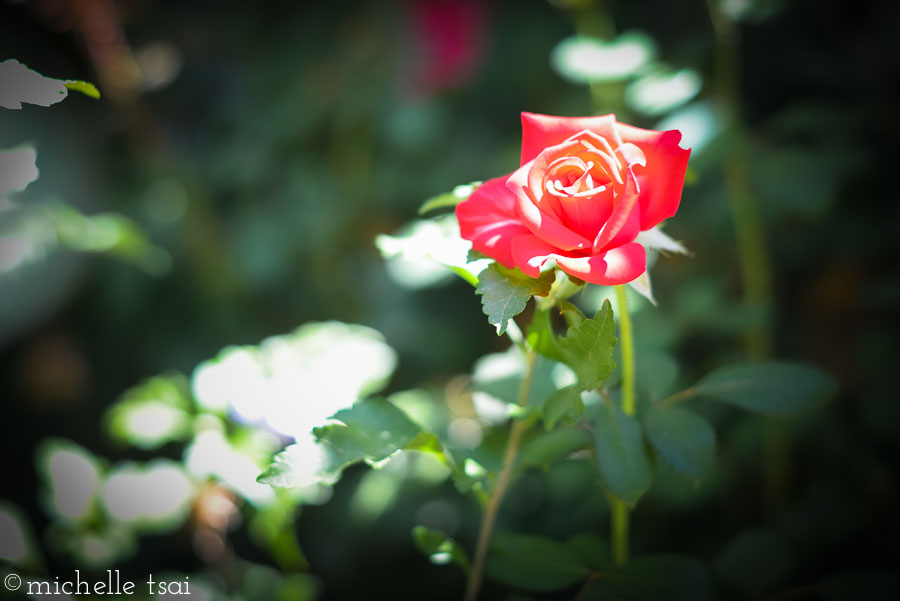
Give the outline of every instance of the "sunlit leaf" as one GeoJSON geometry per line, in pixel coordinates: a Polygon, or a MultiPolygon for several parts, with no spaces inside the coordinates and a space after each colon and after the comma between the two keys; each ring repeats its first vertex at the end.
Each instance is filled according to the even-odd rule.
{"type": "Polygon", "coordinates": [[[76,91],[91,98],[98,99],[100,98],[100,92],[93,83],[80,80],[69,80],[64,83],[64,87],[69,90],[76,91]]]}
{"type": "Polygon", "coordinates": [[[10,109],[21,109],[23,103],[32,104],[46,107],[61,101],[67,96],[65,81],[46,77],[28,68],[16,60],[11,59],[0,62],[0,107],[10,109]]]}
{"type": "Polygon", "coordinates": [[[39,173],[36,163],[36,151],[33,147],[26,145],[14,148],[0,150],[0,199],[4,198],[11,192],[21,191],[38,178],[39,173]]]}
{"type": "Polygon", "coordinates": [[[432,563],[442,565],[452,562],[460,566],[467,573],[470,566],[468,557],[465,551],[456,541],[440,531],[422,526],[415,526],[412,531],[413,538],[418,548],[427,555],[432,563]]]}
{"type": "Polygon", "coordinates": [[[744,409],[782,417],[810,412],[819,407],[834,395],[837,389],[836,381],[825,372],[809,366],[780,362],[765,362],[761,363],[736,363],[717,368],[702,378],[694,387],[697,394],[744,409]]]}
{"type": "Polygon", "coordinates": [[[454,207],[464,200],[466,200],[482,182],[473,182],[468,184],[456,186],[453,191],[436,196],[429,199],[422,204],[418,211],[419,216],[427,213],[441,208],[454,207]]]}
{"type": "Polygon", "coordinates": [[[393,235],[379,235],[374,242],[387,262],[388,274],[400,285],[415,289],[428,287],[445,281],[454,273],[474,286],[478,283],[477,275],[490,263],[490,259],[479,259],[469,262],[471,242],[460,237],[458,222],[452,214],[429,219],[411,221],[393,235]]]}
{"type": "Polygon", "coordinates": [[[561,41],[554,49],[551,55],[551,63],[556,71],[563,77],[575,83],[593,83],[620,80],[632,76],[650,62],[656,54],[656,46],[652,39],[641,31],[625,32],[612,41],[586,36],[572,36],[561,41]]]}
{"type": "Polygon", "coordinates": [[[608,489],[617,497],[629,505],[634,505],[641,496],[649,489],[653,479],[653,472],[638,422],[619,408],[610,403],[602,403],[594,417],[596,458],[600,473],[608,489]]]}
{"type": "Polygon", "coordinates": [[[55,515],[66,520],[80,521],[88,519],[94,513],[97,496],[102,479],[104,467],[99,459],[87,450],[71,441],[60,439],[51,439],[42,442],[37,451],[37,465],[46,485],[45,503],[48,509],[55,515]]]}
{"type": "Polygon", "coordinates": [[[362,459],[373,463],[383,460],[412,442],[421,430],[400,410],[385,399],[372,398],[362,401],[335,414],[332,418],[343,423],[314,428],[316,438],[337,450],[345,465],[362,459]]]}
{"type": "Polygon", "coordinates": [[[486,565],[486,572],[489,577],[516,588],[538,591],[550,591],[564,588],[573,584],[586,576],[588,571],[578,556],[563,544],[544,537],[503,532],[497,532],[492,539],[486,565]]]}
{"type": "Polygon", "coordinates": [[[713,466],[715,455],[715,433],[712,427],[706,420],[686,409],[676,406],[659,407],[654,405],[643,419],[647,437],[652,446],[666,462],[690,479],[698,480],[705,476],[713,466]]]}
{"type": "Polygon", "coordinates": [[[163,459],[158,459],[144,466],[130,463],[115,466],[108,474],[102,487],[101,498],[105,509],[111,517],[143,531],[154,532],[169,531],[180,526],[188,516],[193,495],[193,485],[180,463],[163,459]]]}
{"type": "Polygon", "coordinates": [[[710,601],[716,598],[712,581],[707,570],[703,564],[692,557],[680,555],[661,555],[635,558],[625,565],[612,567],[603,574],[602,582],[606,585],[623,601],[710,601]]]}
{"type": "Polygon", "coordinates": [[[110,433],[119,440],[143,449],[155,448],[171,440],[183,439],[189,435],[191,423],[189,414],[190,394],[187,379],[178,373],[151,378],[128,390],[108,411],[106,417],[110,433]]]}
{"type": "Polygon", "coordinates": [[[482,298],[483,313],[488,316],[488,321],[496,327],[499,336],[506,331],[509,320],[523,311],[529,299],[533,296],[547,296],[555,277],[552,271],[542,273],[539,278],[531,278],[517,269],[507,269],[495,263],[482,271],[479,275],[479,281],[476,291],[482,298]]]}
{"type": "Polygon", "coordinates": [[[657,226],[649,230],[641,231],[638,235],[635,241],[646,247],[679,254],[689,254],[686,248],[679,242],[671,238],[661,229],[657,226]]]}
{"type": "Polygon", "coordinates": [[[689,101],[697,95],[702,85],[702,80],[698,73],[691,69],[672,70],[668,71],[658,68],[629,83],[625,89],[624,100],[630,107],[647,115],[660,115],[678,107],[689,101]]]}
{"type": "Polygon", "coordinates": [[[613,350],[617,342],[611,305],[607,300],[593,318],[585,320],[577,326],[570,328],[565,337],[560,338],[558,342],[562,355],[575,372],[583,389],[593,389],[599,387],[610,375],[615,367],[613,356],[613,350]]]}
{"type": "Polygon", "coordinates": [[[203,410],[223,413],[230,412],[239,421],[247,423],[264,423],[279,433],[299,439],[336,412],[351,405],[361,397],[379,391],[387,382],[396,366],[396,355],[378,331],[362,326],[332,321],[306,324],[288,334],[267,338],[257,346],[226,347],[213,359],[203,363],[195,369],[192,380],[192,390],[199,406],[203,410]]]}

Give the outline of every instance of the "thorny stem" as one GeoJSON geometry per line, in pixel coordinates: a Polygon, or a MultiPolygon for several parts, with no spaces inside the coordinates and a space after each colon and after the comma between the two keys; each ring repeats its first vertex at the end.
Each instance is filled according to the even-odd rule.
{"type": "MultiPolygon", "coordinates": [[[[479,532],[472,568],[469,574],[464,601],[476,601],[480,590],[488,548],[498,512],[506,491],[510,483],[522,437],[530,425],[531,421],[514,420],[503,458],[502,468],[498,475],[497,481],[486,506],[479,532]]],[[[534,367],[535,353],[528,348],[525,352],[525,368],[517,399],[520,407],[527,404],[534,367]]]]}

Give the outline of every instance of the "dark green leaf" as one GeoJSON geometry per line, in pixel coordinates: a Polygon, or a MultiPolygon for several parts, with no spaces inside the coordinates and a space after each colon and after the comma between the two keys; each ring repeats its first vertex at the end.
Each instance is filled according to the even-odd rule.
{"type": "Polygon", "coordinates": [[[565,361],[562,351],[559,346],[556,336],[553,330],[551,322],[551,311],[547,309],[539,309],[534,312],[531,323],[529,326],[527,334],[527,340],[532,349],[541,354],[547,357],[560,362],[565,361]]]}
{"type": "Polygon", "coordinates": [[[603,581],[623,601],[703,601],[715,599],[715,594],[710,576],[704,565],[694,558],[680,555],[660,555],[633,559],[627,565],[610,568],[604,575],[603,581]]]}
{"type": "Polygon", "coordinates": [[[493,538],[486,564],[486,573],[492,578],[517,588],[538,591],[548,591],[563,588],[573,584],[586,576],[588,571],[577,555],[562,544],[543,537],[502,532],[497,532],[493,538]]]}
{"type": "Polygon", "coordinates": [[[560,428],[552,431],[541,432],[524,443],[520,457],[520,465],[524,467],[541,467],[548,468],[554,463],[568,456],[576,451],[590,447],[592,440],[590,433],[583,429],[567,428],[560,428]]]}
{"type": "Polygon", "coordinates": [[[572,426],[580,418],[584,411],[584,405],[581,396],[581,390],[579,386],[573,385],[558,390],[549,396],[544,403],[542,413],[544,422],[547,429],[552,429],[557,422],[572,426]]]}
{"type": "Polygon", "coordinates": [[[469,184],[456,186],[453,191],[435,196],[425,201],[418,210],[418,214],[423,215],[437,209],[449,207],[454,207],[461,202],[467,199],[482,182],[473,182],[469,184]]]}
{"type": "Polygon", "coordinates": [[[610,301],[605,301],[593,318],[585,320],[577,326],[569,328],[566,336],[560,339],[558,344],[565,360],[574,370],[583,388],[588,389],[598,388],[610,375],[616,366],[612,356],[617,340],[615,336],[615,325],[610,301]]]}
{"type": "Polygon", "coordinates": [[[661,457],[679,472],[692,479],[699,480],[713,467],[715,452],[715,432],[706,420],[686,409],[676,406],[659,407],[654,405],[645,417],[644,423],[648,440],[661,457]]]}
{"type": "Polygon", "coordinates": [[[784,583],[791,569],[791,554],[787,542],[774,531],[754,530],[741,533],[731,540],[715,559],[714,568],[719,579],[731,588],[747,596],[755,597],[775,590],[784,583]]]}
{"type": "Polygon", "coordinates": [[[581,533],[574,536],[568,540],[567,545],[582,561],[586,566],[593,570],[599,571],[604,570],[608,567],[609,561],[609,551],[607,541],[591,533],[581,533]]]}
{"type": "Polygon", "coordinates": [[[819,587],[825,601],[893,601],[900,590],[900,571],[896,568],[876,568],[872,567],[850,570],[830,576],[823,581],[819,587]]]}
{"type": "Polygon", "coordinates": [[[488,321],[496,327],[499,336],[506,331],[508,321],[523,311],[529,299],[534,295],[546,296],[549,292],[555,276],[552,271],[544,272],[537,279],[529,277],[517,269],[509,270],[497,264],[492,264],[478,275],[479,281],[476,292],[482,296],[483,311],[488,317],[488,321]]]}
{"type": "Polygon", "coordinates": [[[464,571],[468,572],[470,565],[468,557],[465,551],[455,540],[438,530],[430,529],[423,526],[415,526],[412,531],[413,538],[418,548],[427,555],[432,563],[442,565],[453,562],[460,566],[464,571]]]}
{"type": "Polygon", "coordinates": [[[780,362],[738,363],[721,367],[704,376],[695,387],[696,393],[713,399],[745,409],[770,415],[782,417],[809,412],[826,402],[836,391],[836,382],[827,374],[813,367],[780,362]]]}
{"type": "Polygon", "coordinates": [[[595,440],[596,458],[600,472],[608,489],[617,497],[632,506],[649,488],[652,483],[653,475],[650,462],[638,422],[619,408],[605,402],[595,416],[595,440]]]}

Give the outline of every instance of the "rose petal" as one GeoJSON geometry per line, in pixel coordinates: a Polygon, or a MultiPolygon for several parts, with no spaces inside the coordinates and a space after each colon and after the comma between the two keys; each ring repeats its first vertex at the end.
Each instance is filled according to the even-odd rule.
{"type": "Polygon", "coordinates": [[[685,150],[678,145],[681,139],[681,133],[676,130],[662,132],[644,129],[622,124],[617,124],[624,142],[636,144],[644,153],[646,158],[646,167],[635,166],[634,171],[641,188],[640,202],[642,211],[641,230],[647,230],[675,214],[679,207],[690,150],[685,150]]]}
{"type": "Polygon", "coordinates": [[[607,139],[615,149],[622,143],[616,128],[615,116],[611,114],[602,116],[570,118],[550,116],[523,112],[521,116],[523,132],[520,166],[536,158],[545,148],[559,144],[581,131],[587,130],[607,139]]]}
{"type": "Polygon", "coordinates": [[[617,285],[627,283],[639,277],[646,270],[646,257],[644,248],[638,243],[629,243],[601,254],[585,257],[572,258],[560,255],[551,256],[563,271],[590,283],[601,285],[617,285]]]}
{"type": "Polygon", "coordinates": [[[566,251],[580,249],[590,249],[591,241],[566,227],[552,212],[543,210],[531,195],[527,185],[528,173],[532,164],[530,163],[521,167],[507,179],[507,186],[515,195],[518,214],[525,226],[534,234],[547,243],[552,245],[558,249],[566,251]]]}
{"type": "Polygon", "coordinates": [[[640,231],[641,213],[641,207],[639,203],[639,188],[634,175],[630,169],[625,169],[625,186],[620,196],[616,199],[616,203],[610,216],[594,240],[593,247],[594,253],[602,252],[608,249],[613,248],[634,240],[640,231]]]}
{"type": "Polygon", "coordinates": [[[515,264],[522,272],[531,277],[539,277],[542,266],[555,254],[556,249],[542,241],[534,235],[529,234],[513,238],[511,246],[512,254],[515,264]]]}
{"type": "Polygon", "coordinates": [[[488,180],[477,188],[468,199],[457,205],[456,216],[459,223],[461,236],[465,239],[472,241],[474,249],[493,258],[508,268],[514,267],[514,263],[510,248],[511,241],[517,236],[530,233],[522,223],[517,214],[515,196],[506,186],[507,175],[499,178],[488,180]]]}

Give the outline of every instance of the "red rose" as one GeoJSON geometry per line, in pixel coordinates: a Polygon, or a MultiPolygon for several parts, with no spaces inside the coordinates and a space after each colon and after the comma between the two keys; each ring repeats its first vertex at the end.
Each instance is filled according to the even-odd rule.
{"type": "Polygon", "coordinates": [[[462,236],[473,243],[473,248],[493,258],[506,267],[517,267],[530,276],[537,277],[543,264],[552,259],[565,272],[593,284],[614,285],[630,282],[646,271],[645,249],[635,240],[640,232],[648,230],[677,213],[690,151],[678,146],[681,136],[679,131],[658,132],[617,123],[613,115],[578,118],[568,118],[522,113],[523,137],[520,169],[509,175],[484,182],[468,199],[457,206],[456,213],[462,236]]]}

